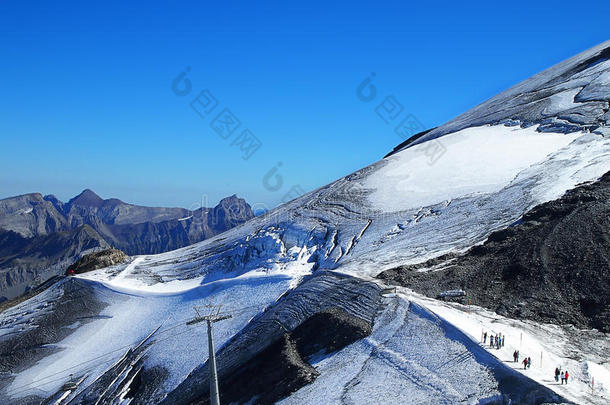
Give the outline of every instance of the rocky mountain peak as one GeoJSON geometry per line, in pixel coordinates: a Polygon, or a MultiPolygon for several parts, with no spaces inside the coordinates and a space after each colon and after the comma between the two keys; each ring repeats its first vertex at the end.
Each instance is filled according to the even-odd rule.
{"type": "Polygon", "coordinates": [[[218,205],[223,206],[233,205],[237,203],[245,203],[245,200],[240,198],[235,194],[232,195],[221,199],[218,205]]]}
{"type": "Polygon", "coordinates": [[[232,227],[244,222],[254,217],[254,215],[250,206],[244,199],[238,197],[234,193],[234,195],[224,198],[213,208],[210,214],[210,225],[213,227],[232,227]]]}
{"type": "Polygon", "coordinates": [[[61,202],[54,194],[44,195],[43,199],[50,202],[61,202]]]}
{"type": "Polygon", "coordinates": [[[42,194],[38,193],[29,193],[17,197],[15,198],[20,199],[26,201],[32,201],[39,202],[43,200],[43,198],[42,194]]]}
{"type": "Polygon", "coordinates": [[[102,205],[104,201],[103,199],[90,189],[86,189],[77,196],[71,199],[68,204],[71,205],[98,207],[102,205]]]}

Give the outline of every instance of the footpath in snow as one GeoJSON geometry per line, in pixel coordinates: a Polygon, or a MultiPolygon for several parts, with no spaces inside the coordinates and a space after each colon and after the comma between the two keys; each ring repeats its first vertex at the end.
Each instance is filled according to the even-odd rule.
{"type": "Polygon", "coordinates": [[[400,295],[428,309],[480,342],[483,347],[507,365],[572,401],[581,404],[610,404],[610,340],[606,334],[593,330],[581,330],[571,327],[562,327],[555,325],[509,319],[480,307],[444,302],[422,296],[404,288],[399,288],[400,295]],[[569,372],[570,376],[568,384],[564,386],[554,380],[554,372],[556,367],[569,372]],[[489,336],[499,334],[505,335],[505,345],[499,349],[491,348],[489,344],[489,336]],[[531,357],[531,367],[524,371],[522,361],[524,357],[531,357]],[[513,352],[518,349],[520,354],[519,363],[513,362],[513,352]],[[484,331],[488,335],[486,344],[482,343],[484,331]]]}

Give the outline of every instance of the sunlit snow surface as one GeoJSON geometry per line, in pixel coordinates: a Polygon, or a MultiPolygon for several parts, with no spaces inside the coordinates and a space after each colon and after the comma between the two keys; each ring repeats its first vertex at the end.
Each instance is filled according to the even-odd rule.
{"type": "MultiPolygon", "coordinates": [[[[610,139],[594,134],[540,134],[529,128],[488,126],[466,129],[439,139],[446,151],[434,164],[428,164],[424,153],[416,147],[405,150],[202,243],[168,253],[133,258],[131,263],[77,276],[94,287],[100,300],[109,304],[99,318],[82,325],[72,325],[74,332],[56,346],[61,349],[16,375],[2,395],[13,399],[31,395],[47,396],[55,392],[73,374],[87,373],[83,387],[96,379],[125,353],[126,347],[136,344],[160,327],[158,335],[146,354],[146,366],[162,366],[170,372],[162,388],[169,392],[208,357],[203,325],[188,327],[183,323],[194,316],[193,305],[222,304],[236,316],[217,325],[214,335],[219,348],[257,315],[316,268],[335,270],[368,279],[389,267],[422,260],[450,251],[460,251],[484,240],[492,231],[512,223],[536,204],[558,197],[578,183],[595,180],[610,169],[610,139]],[[101,356],[104,361],[81,364],[101,356]]],[[[302,389],[286,402],[315,403],[314,397],[323,395],[333,399],[378,396],[388,403],[408,402],[379,385],[383,380],[397,390],[408,389],[423,402],[440,394],[449,403],[458,398],[492,398],[499,392],[483,361],[467,361],[472,373],[431,371],[455,352],[469,349],[471,343],[449,337],[445,342],[445,348],[424,358],[427,335],[417,336],[418,325],[429,334],[435,327],[424,313],[416,313],[409,324],[379,351],[380,359],[370,362],[357,373],[358,357],[363,361],[382,340],[387,328],[401,328],[400,319],[379,324],[372,336],[316,363],[322,374],[315,383],[302,389]],[[424,377],[427,383],[410,380],[409,375],[424,377]]],[[[53,289],[0,315],[0,335],[16,331],[12,316],[27,307],[43,304],[53,289]]],[[[589,369],[602,376],[608,372],[607,358],[583,355],[591,362],[589,369]]],[[[565,389],[576,401],[587,397],[585,384],[575,384],[565,389]]],[[[470,324],[457,317],[447,320],[468,333],[470,324]]],[[[529,374],[542,383],[552,372],[529,374]]],[[[403,301],[395,311],[408,311],[408,301],[403,301]]],[[[564,388],[550,387],[563,395],[564,388]]]]}
{"type": "Polygon", "coordinates": [[[450,200],[499,191],[510,183],[519,172],[541,161],[547,156],[566,146],[580,135],[576,133],[559,136],[553,134],[536,132],[536,126],[524,129],[517,127],[499,126],[491,128],[486,126],[469,128],[446,136],[436,142],[439,147],[435,157],[425,144],[418,145],[386,159],[387,163],[384,167],[369,176],[364,185],[375,190],[370,197],[372,205],[384,211],[399,211],[433,205],[450,200]]]}

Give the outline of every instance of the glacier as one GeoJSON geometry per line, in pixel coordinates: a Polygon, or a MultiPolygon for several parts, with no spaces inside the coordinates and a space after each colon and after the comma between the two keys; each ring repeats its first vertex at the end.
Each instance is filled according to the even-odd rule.
{"type": "Polygon", "coordinates": [[[610,147],[608,107],[609,41],[533,77],[403,147],[384,159],[203,242],[163,254],[133,257],[131,262],[61,280],[34,297],[0,313],[0,343],[3,354],[12,353],[3,363],[0,385],[0,400],[9,403],[86,403],[95,395],[110,403],[187,403],[205,394],[208,356],[204,326],[185,325],[195,314],[193,306],[219,306],[233,318],[217,323],[214,330],[221,379],[318,311],[337,307],[372,324],[372,334],[338,351],[308,359],[320,376],[281,401],[288,403],[368,403],[373,398],[382,403],[516,403],[559,402],[606,403],[610,394],[610,374],[607,335],[507,319],[475,307],[471,314],[457,304],[440,303],[399,288],[396,294],[383,294],[384,285],[373,276],[395,266],[419,262],[451,252],[460,252],[484,241],[491,232],[509,226],[535,205],[554,199],[580,183],[594,181],[610,170],[610,147]],[[508,354],[487,350],[478,344],[480,331],[501,326],[512,344],[524,332],[529,350],[549,359],[548,369],[521,371],[502,360],[508,354]],[[575,383],[559,388],[547,382],[556,362],[568,364],[575,383]],[[440,142],[446,152],[432,162],[426,152],[426,142],[440,142]],[[571,339],[600,351],[581,349],[576,356],[564,347],[571,339]],[[76,390],[62,389],[68,381],[78,381],[76,390]],[[595,373],[597,392],[586,384],[595,373]]]}

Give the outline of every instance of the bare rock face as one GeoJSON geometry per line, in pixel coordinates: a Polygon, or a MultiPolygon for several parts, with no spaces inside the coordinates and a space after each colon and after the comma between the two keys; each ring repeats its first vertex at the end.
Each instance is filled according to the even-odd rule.
{"type": "MultiPolygon", "coordinates": [[[[221,403],[245,403],[254,398],[250,403],[257,404],[269,404],[287,396],[304,386],[313,382],[319,374],[316,370],[303,359],[297,349],[294,341],[289,334],[286,334],[245,364],[226,380],[221,383],[220,390],[222,394],[221,403]]],[[[200,400],[195,402],[198,405],[206,405],[210,403],[206,394],[200,400]]]]}
{"type": "Polygon", "coordinates": [[[71,230],[83,225],[88,225],[97,231],[109,244],[130,254],[154,254],[176,249],[203,240],[241,224],[254,217],[250,204],[235,195],[222,199],[217,206],[212,208],[202,207],[193,211],[182,208],[148,207],[129,204],[117,199],[103,199],[88,188],[65,204],[52,195],[43,197],[39,192],[0,200],[0,229],[15,232],[25,238],[47,235],[56,232],[71,230]]]}
{"type": "Polygon", "coordinates": [[[229,229],[241,224],[246,220],[252,218],[253,214],[251,208],[244,199],[240,199],[235,195],[222,199],[217,206],[210,210],[208,217],[208,223],[210,228],[217,231],[229,229]]]}
{"type": "Polygon", "coordinates": [[[66,274],[69,275],[79,274],[122,263],[126,261],[128,257],[125,253],[119,250],[110,248],[99,252],[89,254],[84,256],[68,267],[66,274]]]}
{"type": "MultiPolygon", "coordinates": [[[[330,307],[312,315],[290,333],[286,333],[267,348],[245,363],[221,383],[222,403],[245,403],[264,404],[273,403],[288,396],[302,387],[313,382],[319,375],[316,369],[309,364],[309,359],[313,356],[325,355],[342,349],[350,344],[371,334],[372,330],[371,323],[352,314],[339,307],[330,307]]],[[[201,404],[208,404],[207,396],[204,395],[201,404]]]]}
{"type": "Polygon", "coordinates": [[[0,200],[0,229],[13,231],[27,238],[43,235],[55,232],[66,231],[71,229],[63,213],[50,201],[45,200],[41,194],[37,193],[32,193],[0,200]]]}

